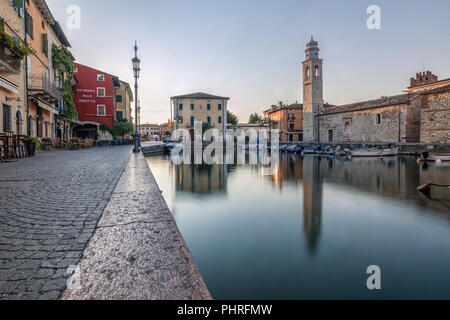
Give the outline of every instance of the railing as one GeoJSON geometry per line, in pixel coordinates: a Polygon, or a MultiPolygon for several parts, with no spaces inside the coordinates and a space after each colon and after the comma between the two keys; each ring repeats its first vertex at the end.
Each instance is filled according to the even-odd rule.
{"type": "Polygon", "coordinates": [[[288,128],[288,132],[298,132],[302,131],[302,129],[290,128],[288,128]]]}
{"type": "Polygon", "coordinates": [[[21,60],[22,60],[21,56],[12,51],[2,43],[0,43],[0,72],[9,73],[13,73],[17,74],[20,72],[21,60]]]}
{"type": "Polygon", "coordinates": [[[61,97],[61,93],[56,85],[56,83],[51,81],[47,78],[42,75],[34,74],[28,77],[28,88],[30,96],[37,96],[47,102],[55,103],[59,101],[61,97]]]}

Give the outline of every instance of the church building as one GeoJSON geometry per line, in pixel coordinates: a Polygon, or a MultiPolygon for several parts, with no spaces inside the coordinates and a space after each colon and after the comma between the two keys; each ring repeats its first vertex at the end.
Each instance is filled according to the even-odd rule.
{"type": "Polygon", "coordinates": [[[450,86],[450,78],[439,81],[437,77],[430,72],[418,73],[415,78],[411,78],[411,84],[403,94],[338,106],[324,104],[323,95],[323,61],[319,56],[318,42],[311,38],[306,47],[306,59],[303,64],[303,141],[311,143],[416,143],[439,143],[450,144],[450,102],[449,98],[450,86]]]}

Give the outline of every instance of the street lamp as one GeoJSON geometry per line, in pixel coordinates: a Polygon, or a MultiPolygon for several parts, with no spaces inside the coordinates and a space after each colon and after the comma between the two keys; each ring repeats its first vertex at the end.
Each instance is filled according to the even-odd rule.
{"type": "Polygon", "coordinates": [[[137,42],[136,40],[134,49],[135,51],[135,57],[132,59],[134,75],[135,79],[135,126],[134,143],[134,147],[133,152],[135,153],[139,153],[140,151],[140,141],[138,130],[138,81],[137,83],[140,73],[140,60],[137,56],[137,52],[138,48],[137,46],[137,42]]]}

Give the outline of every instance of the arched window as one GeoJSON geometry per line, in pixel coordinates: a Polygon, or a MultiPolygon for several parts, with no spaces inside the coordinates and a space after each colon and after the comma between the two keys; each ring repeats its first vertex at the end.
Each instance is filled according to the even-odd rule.
{"type": "Polygon", "coordinates": [[[320,70],[319,66],[316,65],[314,69],[314,73],[315,77],[320,77],[320,70]]]}
{"type": "Polygon", "coordinates": [[[351,125],[349,121],[346,121],[344,125],[344,134],[350,136],[351,134],[351,125]]]}
{"type": "Polygon", "coordinates": [[[377,124],[381,124],[381,114],[377,114],[376,118],[377,124]]]}
{"type": "Polygon", "coordinates": [[[305,79],[309,79],[310,77],[310,70],[309,65],[307,68],[306,66],[305,73],[305,79]]]}

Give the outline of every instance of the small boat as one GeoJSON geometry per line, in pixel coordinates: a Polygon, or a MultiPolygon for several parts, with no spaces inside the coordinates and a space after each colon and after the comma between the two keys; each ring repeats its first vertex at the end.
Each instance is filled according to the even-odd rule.
{"type": "Polygon", "coordinates": [[[396,156],[398,155],[398,151],[397,147],[392,149],[360,149],[354,150],[351,152],[351,156],[354,157],[381,157],[396,156]]]}
{"type": "Polygon", "coordinates": [[[421,158],[417,161],[422,162],[445,162],[450,161],[450,153],[441,153],[431,154],[431,156],[428,152],[424,152],[421,154],[421,158]]]}
{"type": "Polygon", "coordinates": [[[304,149],[304,153],[307,154],[313,154],[317,152],[319,148],[318,146],[310,146],[312,147],[307,147],[304,149]]]}

